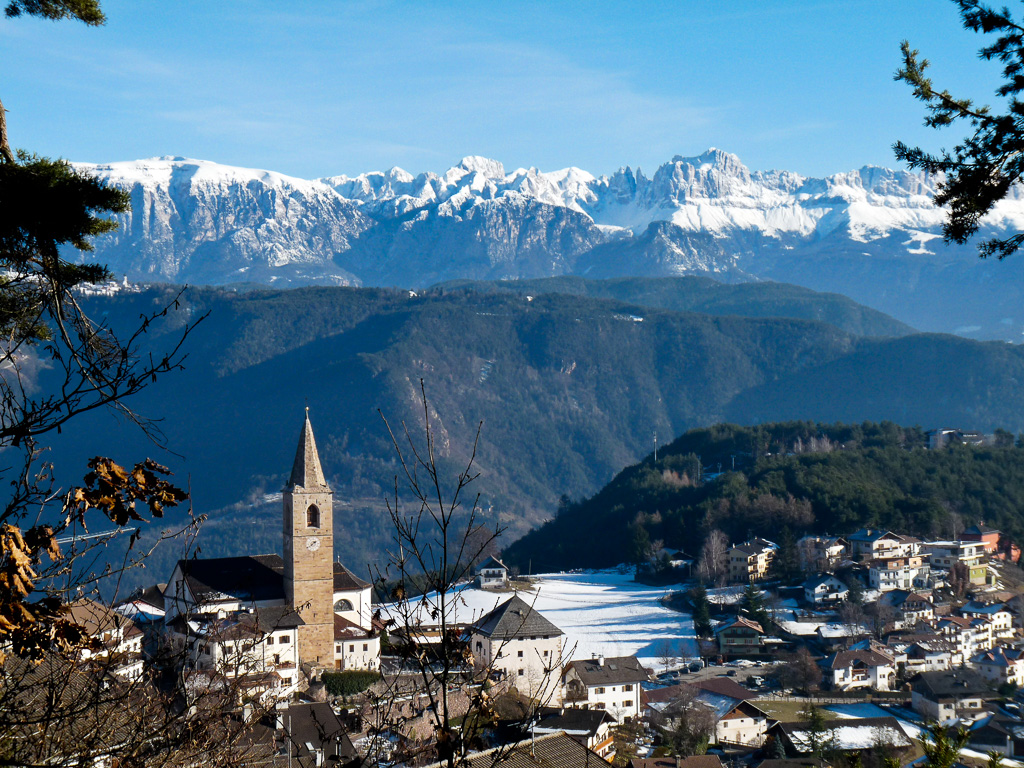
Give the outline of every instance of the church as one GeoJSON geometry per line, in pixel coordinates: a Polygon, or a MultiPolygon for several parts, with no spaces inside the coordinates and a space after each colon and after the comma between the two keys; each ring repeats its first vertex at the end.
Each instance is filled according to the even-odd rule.
{"type": "Polygon", "coordinates": [[[379,665],[379,638],[373,629],[371,585],[334,560],[333,494],[324,477],[307,408],[290,476],[283,492],[283,555],[269,554],[216,558],[179,560],[164,590],[164,623],[166,636],[171,645],[183,651],[196,672],[253,680],[254,686],[283,697],[330,669],[377,669],[379,665]]]}

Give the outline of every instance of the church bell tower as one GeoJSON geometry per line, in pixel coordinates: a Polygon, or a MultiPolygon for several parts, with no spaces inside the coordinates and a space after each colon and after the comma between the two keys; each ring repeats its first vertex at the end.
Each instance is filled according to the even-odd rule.
{"type": "Polygon", "coordinates": [[[334,668],[333,545],[332,492],[325,480],[315,443],[307,407],[290,478],[283,491],[284,587],[287,602],[296,610],[304,622],[298,629],[298,655],[301,662],[324,668],[334,668]]]}

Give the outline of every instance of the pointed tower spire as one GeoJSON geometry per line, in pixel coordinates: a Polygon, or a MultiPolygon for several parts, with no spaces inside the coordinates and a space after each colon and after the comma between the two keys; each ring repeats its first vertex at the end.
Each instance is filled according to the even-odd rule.
{"type": "Polygon", "coordinates": [[[322,469],[309,416],[309,409],[307,405],[305,419],[301,432],[290,478],[288,483],[289,487],[300,487],[308,489],[328,488],[322,469]]]}

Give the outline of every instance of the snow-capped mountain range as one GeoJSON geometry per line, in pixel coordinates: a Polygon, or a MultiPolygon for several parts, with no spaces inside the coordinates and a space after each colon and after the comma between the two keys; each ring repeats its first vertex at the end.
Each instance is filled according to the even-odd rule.
{"type": "MultiPolygon", "coordinates": [[[[931,203],[936,180],[923,174],[871,167],[818,179],[786,171],[750,172],[735,155],[714,148],[694,158],[675,157],[649,176],[628,167],[601,178],[575,167],[546,173],[533,168],[508,171],[498,161],[470,156],[442,173],[409,174],[401,169],[311,180],[177,157],[80,166],[131,192],[132,212],[122,217],[120,231],[97,240],[94,257],[133,280],[220,284],[229,283],[391,285],[415,288],[457,278],[490,279],[576,274],[592,277],[706,274],[725,280],[773,279],[845,294],[919,328],[1020,340],[1024,322],[1020,301],[1024,278],[1017,259],[982,263],[971,248],[948,248],[941,241],[942,212],[931,203]]],[[[1024,201],[1017,189],[985,222],[991,232],[1024,230],[1024,201]]]]}

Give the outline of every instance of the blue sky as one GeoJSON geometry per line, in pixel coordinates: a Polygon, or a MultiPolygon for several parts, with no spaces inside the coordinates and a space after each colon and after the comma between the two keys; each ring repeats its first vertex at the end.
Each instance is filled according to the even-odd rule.
{"type": "Polygon", "coordinates": [[[509,169],[527,165],[549,170],[575,165],[601,175],[626,164],[650,171],[676,154],[696,155],[712,145],[733,152],[751,169],[781,168],[818,176],[871,164],[895,166],[890,145],[898,138],[935,149],[955,142],[956,135],[922,128],[923,111],[906,86],[891,79],[899,64],[899,42],[906,37],[932,61],[936,82],[988,102],[998,84],[998,66],[976,60],[982,37],[962,30],[954,4],[946,0],[848,1],[714,0],[551,2],[445,2],[222,0],[211,3],[155,3],[106,0],[107,27],[0,18],[0,86],[13,146],[90,163],[175,154],[311,177],[402,167],[410,171],[443,170],[470,153],[494,157],[509,169]]]}

